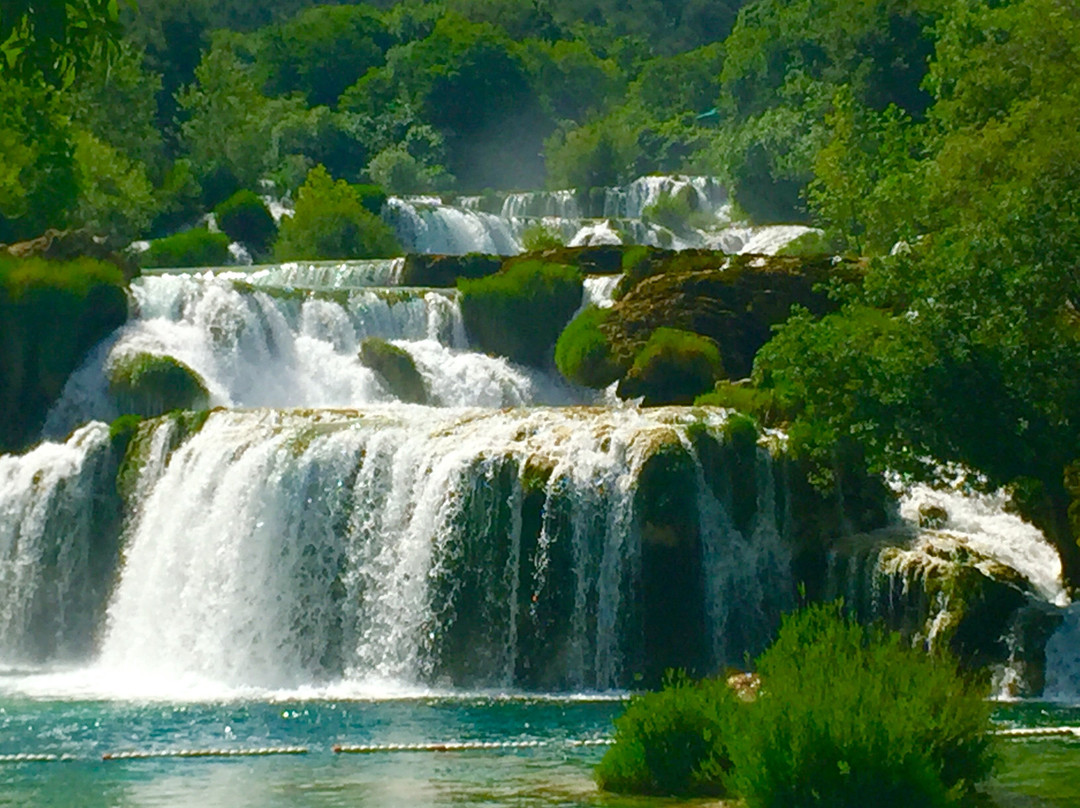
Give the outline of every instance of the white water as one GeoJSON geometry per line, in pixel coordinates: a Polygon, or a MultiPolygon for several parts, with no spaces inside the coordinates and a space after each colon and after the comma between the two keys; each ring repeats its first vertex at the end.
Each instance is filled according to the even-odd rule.
{"type": "Polygon", "coordinates": [[[95,501],[103,483],[108,483],[109,429],[102,423],[91,423],[78,430],[65,444],[45,443],[23,456],[0,455],[0,594],[0,659],[10,665],[47,658],[62,659],[85,649],[87,624],[81,618],[95,594],[95,582],[90,575],[90,560],[96,549],[97,509],[95,501]]]}
{"type": "Polygon", "coordinates": [[[732,253],[773,253],[811,229],[800,225],[776,225],[756,227],[731,222],[731,208],[726,189],[712,177],[644,176],[625,186],[605,189],[597,210],[587,210],[589,203],[570,190],[508,194],[503,200],[499,214],[483,212],[481,197],[467,197],[450,204],[437,197],[391,197],[383,214],[408,252],[460,255],[471,252],[511,255],[523,252],[523,237],[528,229],[538,224],[559,235],[567,246],[615,245],[627,243],[674,249],[705,247],[732,253]],[[698,216],[697,227],[677,234],[641,219],[646,209],[666,195],[684,196],[698,216]]]}
{"type": "MultiPolygon", "coordinates": [[[[211,407],[351,407],[395,401],[377,374],[360,363],[357,352],[364,337],[381,337],[411,352],[435,403],[447,406],[510,406],[579,403],[584,394],[538,371],[469,351],[455,291],[435,290],[354,288],[337,290],[327,296],[269,287],[270,279],[287,275],[330,288],[335,285],[322,275],[324,269],[293,265],[265,270],[253,281],[241,273],[161,274],[136,279],[132,287],[139,315],[95,350],[69,380],[47,420],[44,434],[61,437],[87,419],[111,420],[119,414],[108,391],[107,368],[120,357],[139,352],[173,356],[201,375],[211,395],[211,407]]],[[[365,279],[399,271],[383,264],[350,269],[365,279]]]]}
{"type": "MultiPolygon", "coordinates": [[[[156,422],[147,438],[142,505],[127,523],[124,571],[112,599],[100,654],[89,666],[64,673],[45,673],[7,682],[24,692],[88,696],[196,699],[327,689],[331,692],[412,692],[463,685],[513,688],[520,652],[521,604],[535,604],[564,591],[564,629],[548,638],[543,657],[556,660],[563,689],[609,690],[625,679],[628,648],[636,641],[625,629],[635,607],[634,584],[639,569],[640,537],[635,498],[641,467],[654,452],[673,441],[690,448],[685,429],[694,422],[716,431],[724,421],[722,411],[571,408],[504,411],[397,406],[360,411],[219,411],[162,466],[159,434],[176,428],[167,418],[156,422]],[[483,614],[485,629],[467,647],[475,657],[468,681],[457,681],[440,643],[464,611],[483,614]],[[526,548],[522,531],[523,471],[530,463],[549,469],[540,539],[526,548]],[[475,567],[466,554],[496,553],[475,601],[456,594],[475,567]],[[571,578],[551,565],[559,552],[572,560],[571,578]]],[[[708,610],[717,658],[736,660],[742,646],[728,647],[729,638],[767,630],[772,601],[791,588],[782,535],[767,493],[761,503],[765,514],[746,536],[738,533],[699,475],[698,498],[706,566],[708,610]]],[[[768,454],[761,450],[764,491],[771,490],[768,454]]],[[[76,445],[48,449],[78,454],[76,445]]]]}
{"type": "Polygon", "coordinates": [[[925,485],[915,485],[905,490],[900,503],[900,515],[912,524],[918,524],[920,507],[934,506],[944,509],[948,519],[936,530],[950,535],[981,555],[1017,571],[1029,582],[1034,592],[1049,603],[1063,608],[1070,602],[1063,586],[1061,560],[1056,550],[1037,528],[1005,510],[1005,497],[1004,493],[990,494],[967,493],[946,489],[935,489],[925,485]]]}

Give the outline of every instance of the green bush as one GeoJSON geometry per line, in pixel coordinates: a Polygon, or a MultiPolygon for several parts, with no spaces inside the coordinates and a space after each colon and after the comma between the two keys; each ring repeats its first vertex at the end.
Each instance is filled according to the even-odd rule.
{"type": "Polygon", "coordinates": [[[696,333],[677,329],[662,327],[656,329],[636,356],[626,376],[620,384],[618,392],[624,398],[644,397],[644,402],[648,407],[663,404],[689,404],[699,394],[711,387],[724,373],[721,355],[714,341],[696,333]]]}
{"type": "Polygon", "coordinates": [[[697,396],[694,401],[694,405],[715,406],[732,409],[755,417],[763,424],[770,426],[775,425],[783,417],[774,390],[759,388],[749,384],[731,382],[727,380],[719,380],[713,390],[697,396]]]}
{"type": "Polygon", "coordinates": [[[669,674],[661,691],[633,696],[624,715],[615,720],[615,742],[598,765],[596,775],[599,786],[609,791],[655,795],[699,795],[720,796],[728,792],[724,781],[731,766],[726,743],[737,731],[746,708],[723,679],[692,683],[682,674],[669,674]]]}
{"type": "Polygon", "coordinates": [[[611,343],[601,326],[608,320],[611,310],[591,305],[568,324],[557,339],[555,350],[555,362],[562,375],[572,382],[594,388],[603,388],[620,378],[627,369],[613,357],[611,343]]]}
{"type": "Polygon", "coordinates": [[[151,241],[149,249],[136,256],[141,268],[166,268],[220,266],[227,263],[230,257],[228,249],[230,241],[228,236],[223,233],[212,233],[204,228],[194,228],[171,236],[151,241]]]}
{"type": "Polygon", "coordinates": [[[522,233],[521,242],[525,252],[540,252],[564,246],[562,236],[556,227],[547,225],[541,221],[528,225],[522,233]]]}
{"type": "Polygon", "coordinates": [[[274,248],[275,257],[282,261],[302,259],[312,260],[389,257],[400,254],[401,248],[391,229],[376,216],[364,207],[356,190],[343,180],[334,180],[320,164],[310,171],[304,184],[299,190],[294,216],[283,219],[274,248]]]}
{"type": "Polygon", "coordinates": [[[663,226],[676,233],[683,233],[691,229],[703,227],[711,222],[708,214],[697,209],[697,199],[692,189],[688,186],[675,193],[665,192],[660,194],[654,203],[644,208],[641,218],[646,222],[663,226]]]}
{"type": "Polygon", "coordinates": [[[356,184],[352,186],[360,201],[362,206],[367,210],[376,216],[380,215],[383,207],[388,198],[388,192],[382,187],[375,184],[356,184]]]}
{"type": "Polygon", "coordinates": [[[170,356],[155,355],[143,352],[122,357],[109,367],[108,372],[110,394],[114,397],[121,412],[146,417],[154,417],[173,410],[188,410],[205,409],[209,402],[209,393],[201,376],[185,364],[170,356]]]}
{"type": "Polygon", "coordinates": [[[528,259],[514,264],[497,274],[473,280],[460,277],[456,283],[461,293],[461,307],[464,323],[471,342],[485,352],[505,356],[516,362],[540,366],[549,360],[551,347],[565,324],[582,302],[583,282],[579,270],[569,266],[528,259]]]}
{"type": "Polygon", "coordinates": [[[989,775],[993,764],[990,708],[984,692],[958,670],[955,660],[914,649],[898,635],[864,627],[845,619],[838,604],[812,606],[785,618],[776,642],[758,659],[757,668],[763,682],[762,693],[749,711],[745,730],[728,744],[734,767],[731,782],[750,808],[785,806],[844,808],[969,805],[975,784],[989,775]]]}
{"type": "Polygon", "coordinates": [[[218,227],[234,241],[241,242],[252,250],[254,254],[261,254],[265,252],[276,234],[277,227],[267,206],[255,193],[245,189],[238,191],[216,207],[214,213],[218,227]]]}

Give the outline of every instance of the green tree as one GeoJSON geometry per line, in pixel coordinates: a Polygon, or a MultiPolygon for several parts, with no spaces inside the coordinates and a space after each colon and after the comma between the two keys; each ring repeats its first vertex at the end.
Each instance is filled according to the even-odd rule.
{"type": "Polygon", "coordinates": [[[73,136],[75,172],[79,192],[77,203],[71,215],[71,222],[105,237],[114,248],[122,248],[134,239],[145,234],[156,212],[154,190],[142,163],[132,160],[122,152],[87,131],[76,131],[73,136]]]}
{"type": "Polygon", "coordinates": [[[0,77],[0,175],[0,244],[38,236],[47,228],[64,226],[78,193],[68,121],[60,97],[42,85],[32,85],[0,77]]]}
{"type": "Polygon", "coordinates": [[[76,70],[104,51],[113,49],[120,35],[117,0],[72,0],[45,2],[30,0],[7,0],[0,8],[0,77],[14,78],[31,81],[42,79],[50,85],[65,86],[73,80],[76,70]]]}
{"type": "Polygon", "coordinates": [[[373,8],[365,5],[326,6],[307,9],[288,21],[267,27],[259,32],[258,63],[267,75],[265,89],[274,96],[300,90],[311,105],[335,105],[342,92],[370,69],[384,64],[386,51],[393,43],[385,24],[373,8]]]}
{"type": "Polygon", "coordinates": [[[323,166],[316,166],[309,174],[297,197],[295,214],[282,221],[274,250],[277,260],[359,258],[391,257],[400,253],[400,246],[390,229],[376,216],[365,209],[356,191],[343,180],[334,180],[323,166]]]}

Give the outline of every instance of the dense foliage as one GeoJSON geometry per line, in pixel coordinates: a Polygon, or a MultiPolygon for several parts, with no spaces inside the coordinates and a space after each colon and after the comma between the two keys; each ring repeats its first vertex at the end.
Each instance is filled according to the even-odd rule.
{"type": "Polygon", "coordinates": [[[651,794],[734,794],[752,808],[791,806],[846,808],[919,806],[936,807],[974,805],[976,785],[990,775],[994,761],[989,705],[982,689],[958,670],[955,660],[911,647],[898,635],[865,628],[845,618],[838,604],[812,606],[786,617],[776,640],[755,662],[761,688],[751,690],[742,703],[725,681],[709,681],[694,685],[676,676],[659,692],[636,697],[616,723],[615,743],[597,768],[597,779],[604,789],[651,794]]]}
{"type": "Polygon", "coordinates": [[[390,257],[400,253],[400,247],[391,229],[366,207],[356,189],[342,180],[334,180],[322,165],[311,170],[297,197],[295,214],[283,221],[273,250],[277,260],[312,259],[367,258],[390,257]]]}
{"type": "Polygon", "coordinates": [[[614,744],[597,767],[596,776],[601,788],[609,791],[655,795],[688,794],[720,796],[727,792],[725,778],[731,764],[727,744],[740,727],[745,709],[732,689],[720,678],[693,683],[682,674],[668,674],[660,691],[634,695],[622,715],[615,720],[614,744]]]}
{"type": "Polygon", "coordinates": [[[247,189],[239,191],[213,209],[218,227],[234,241],[241,242],[257,255],[261,255],[266,251],[277,232],[277,227],[269,210],[263,200],[247,189]]]}

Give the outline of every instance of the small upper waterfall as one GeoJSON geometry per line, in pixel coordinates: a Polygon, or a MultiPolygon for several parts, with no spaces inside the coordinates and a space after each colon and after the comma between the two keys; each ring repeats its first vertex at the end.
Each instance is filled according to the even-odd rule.
{"type": "Polygon", "coordinates": [[[408,251],[417,253],[462,254],[473,252],[508,255],[520,253],[528,230],[538,226],[556,235],[568,246],[607,244],[639,244],[672,249],[703,247],[734,253],[753,252],[772,254],[794,239],[811,230],[802,225],[775,225],[756,227],[731,221],[732,210],[725,187],[712,177],[646,176],[621,187],[597,189],[587,193],[567,190],[507,194],[501,198],[468,197],[447,201],[435,196],[391,198],[382,213],[408,251]],[[666,197],[680,198],[695,217],[676,231],[644,219],[649,209],[666,197]]]}

